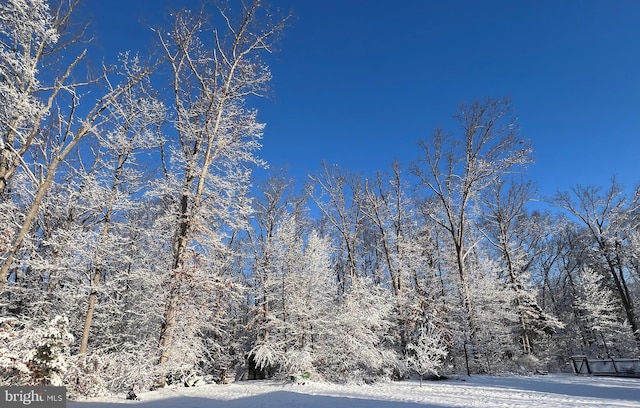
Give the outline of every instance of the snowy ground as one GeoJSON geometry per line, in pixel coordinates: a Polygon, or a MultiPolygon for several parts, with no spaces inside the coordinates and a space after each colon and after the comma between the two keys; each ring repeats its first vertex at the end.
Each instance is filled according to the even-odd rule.
{"type": "Polygon", "coordinates": [[[526,377],[497,377],[475,376],[436,382],[425,382],[421,388],[417,381],[410,381],[358,386],[315,383],[304,385],[295,385],[272,381],[249,381],[223,385],[205,385],[193,388],[170,388],[139,394],[141,401],[126,401],[124,396],[94,399],[80,402],[68,402],[68,408],[112,408],[130,406],[145,408],[298,408],[406,408],[485,407],[489,408],[504,407],[545,407],[560,408],[579,407],[583,408],[596,407],[640,407],[640,379],[599,377],[578,377],[571,375],[549,375],[526,377]]]}

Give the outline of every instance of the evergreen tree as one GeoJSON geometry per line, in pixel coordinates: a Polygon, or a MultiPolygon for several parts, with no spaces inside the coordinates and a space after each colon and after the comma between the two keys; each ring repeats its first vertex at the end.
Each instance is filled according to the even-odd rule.
{"type": "Polygon", "coordinates": [[[74,338],[68,330],[69,323],[67,318],[59,315],[54,317],[47,327],[39,344],[34,351],[31,361],[35,368],[37,375],[41,377],[43,382],[55,386],[62,386],[64,383],[64,378],[68,367],[67,360],[70,355],[70,345],[74,338]]]}

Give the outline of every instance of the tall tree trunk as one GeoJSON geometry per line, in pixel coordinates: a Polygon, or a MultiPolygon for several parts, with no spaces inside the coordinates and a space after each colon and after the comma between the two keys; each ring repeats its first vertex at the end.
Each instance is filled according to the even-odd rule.
{"type": "MultiPolygon", "coordinates": [[[[169,278],[169,289],[165,306],[164,316],[159,338],[160,356],[158,360],[158,364],[163,364],[167,362],[171,355],[171,350],[175,328],[177,324],[177,314],[179,307],[179,300],[181,275],[185,274],[183,270],[185,261],[186,249],[190,229],[189,206],[189,194],[193,179],[188,177],[185,184],[185,189],[181,199],[180,209],[181,209],[180,221],[174,238],[173,251],[174,252],[172,269],[169,278]]],[[[166,384],[166,380],[165,376],[161,376],[158,380],[157,385],[162,387],[166,384]]]]}
{"type": "Polygon", "coordinates": [[[83,354],[86,353],[88,347],[88,343],[91,325],[95,309],[96,302],[97,298],[97,286],[99,285],[101,277],[101,271],[99,267],[96,267],[92,281],[88,304],[87,311],[85,318],[85,322],[83,328],[83,332],[82,336],[79,350],[79,354],[83,354]]]}
{"type": "Polygon", "coordinates": [[[34,198],[27,214],[11,246],[11,248],[0,268],[0,292],[2,292],[5,283],[7,279],[8,273],[12,266],[16,256],[22,247],[24,240],[31,229],[45,196],[48,192],[53,180],[57,167],[61,161],[57,156],[49,166],[47,170],[47,176],[39,185],[34,198]]]}
{"type": "MultiPolygon", "coordinates": [[[[242,11],[236,16],[229,16],[224,8],[218,9],[225,24],[223,31],[211,26],[211,19],[204,10],[196,15],[186,12],[177,14],[173,31],[165,36],[165,31],[156,31],[171,70],[175,116],[174,122],[184,167],[175,173],[184,178],[173,242],[173,264],[168,277],[168,291],[163,321],[159,336],[160,354],[157,364],[164,364],[170,359],[182,293],[182,282],[186,279],[187,247],[190,241],[199,239],[196,234],[211,227],[197,220],[200,211],[214,213],[223,223],[240,216],[227,208],[217,208],[217,200],[225,201],[229,195],[243,194],[235,191],[233,187],[244,187],[245,178],[231,179],[225,173],[232,173],[246,164],[263,164],[252,153],[257,149],[262,127],[252,112],[244,107],[246,96],[261,96],[270,77],[266,68],[259,60],[259,54],[270,51],[272,36],[282,29],[286,20],[259,22],[261,18],[271,19],[259,12],[261,1],[241,2],[242,11]],[[222,186],[218,178],[228,181],[231,185],[222,186]]],[[[166,382],[163,377],[158,380],[160,387],[166,382]]]]}
{"type": "Polygon", "coordinates": [[[87,352],[89,336],[97,299],[97,289],[102,277],[102,266],[105,256],[105,247],[111,225],[114,209],[114,204],[118,191],[118,187],[121,183],[122,170],[128,157],[131,152],[128,151],[119,155],[114,175],[114,180],[111,186],[109,198],[106,207],[102,230],[100,236],[96,249],[95,269],[93,278],[90,285],[91,286],[88,304],[79,351],[79,355],[87,352]]]}

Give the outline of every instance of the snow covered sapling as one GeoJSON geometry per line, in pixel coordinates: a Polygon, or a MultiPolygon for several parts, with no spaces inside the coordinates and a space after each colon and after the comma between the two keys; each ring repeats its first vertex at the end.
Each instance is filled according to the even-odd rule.
{"type": "Polygon", "coordinates": [[[420,385],[421,387],[424,374],[429,374],[438,375],[438,370],[441,368],[448,353],[448,350],[444,341],[443,331],[430,322],[425,326],[420,327],[418,337],[416,342],[407,345],[409,356],[407,360],[408,366],[414,370],[420,375],[420,385]]]}
{"type": "Polygon", "coordinates": [[[74,339],[68,330],[69,322],[67,318],[62,316],[56,315],[49,324],[43,336],[42,342],[35,350],[31,362],[42,377],[43,382],[56,386],[62,386],[65,373],[67,369],[67,359],[69,356],[69,346],[74,339]]]}

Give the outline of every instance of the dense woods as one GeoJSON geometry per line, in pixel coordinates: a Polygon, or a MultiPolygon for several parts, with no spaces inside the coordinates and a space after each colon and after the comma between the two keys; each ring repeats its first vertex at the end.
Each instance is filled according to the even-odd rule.
{"type": "Polygon", "coordinates": [[[578,353],[594,357],[637,356],[640,351],[640,191],[616,184],[578,187],[546,199],[548,206],[532,205],[537,189],[527,178],[527,165],[535,159],[534,148],[520,136],[514,108],[508,99],[485,99],[462,105],[454,112],[457,128],[437,130],[416,144],[415,159],[366,176],[332,163],[318,163],[318,170],[299,181],[282,171],[272,170],[268,180],[251,180],[252,169],[266,166],[259,154],[264,127],[251,103],[267,91],[271,74],[264,61],[286,25],[288,16],[274,14],[258,0],[209,11],[173,13],[173,26],[157,28],[154,56],[123,50],[119,63],[88,72],[82,25],[73,24],[75,1],[10,0],[0,3],[0,384],[64,384],[75,396],[158,387],[197,374],[238,378],[285,377],[307,373],[321,380],[365,382],[427,374],[531,372],[535,370],[567,371],[567,357],[578,353]]]}

